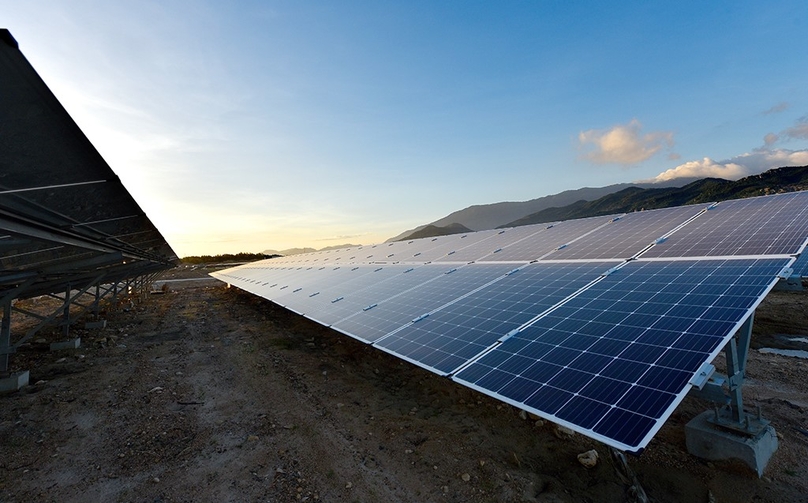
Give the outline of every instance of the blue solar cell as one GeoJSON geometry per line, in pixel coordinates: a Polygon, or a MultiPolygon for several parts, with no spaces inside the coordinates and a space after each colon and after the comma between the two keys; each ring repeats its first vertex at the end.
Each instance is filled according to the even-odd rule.
{"type": "Polygon", "coordinates": [[[512,330],[529,321],[542,312],[597,278],[616,263],[606,262],[588,263],[538,263],[526,266],[507,275],[501,276],[499,280],[432,313],[427,317],[408,325],[376,343],[377,347],[405,358],[441,374],[450,373],[512,330]],[[416,352],[424,357],[416,357],[416,352]]]}
{"type": "Polygon", "coordinates": [[[633,261],[582,291],[460,371],[454,380],[512,403],[520,404],[542,416],[561,423],[622,449],[635,451],[645,446],[656,427],[685,395],[691,380],[704,362],[711,360],[777,280],[777,275],[789,260],[772,258],[700,261],[633,261]],[[658,291],[667,285],[677,285],[661,297],[632,295],[638,291],[658,291]],[[631,425],[609,423],[631,419],[631,425]],[[714,307],[720,303],[736,307],[714,307]]]}

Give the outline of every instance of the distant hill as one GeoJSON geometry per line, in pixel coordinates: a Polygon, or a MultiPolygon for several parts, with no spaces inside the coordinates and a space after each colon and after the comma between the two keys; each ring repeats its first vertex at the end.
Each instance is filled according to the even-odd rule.
{"type": "Polygon", "coordinates": [[[458,223],[453,223],[443,227],[432,225],[421,226],[419,229],[406,236],[406,239],[414,239],[439,236],[452,234],[456,234],[469,232],[473,232],[472,230],[458,223]]]}
{"type": "MultiPolygon", "coordinates": [[[[475,231],[496,228],[548,208],[563,207],[581,201],[592,201],[602,197],[631,187],[650,188],[669,187],[674,186],[679,187],[696,179],[677,179],[660,183],[625,183],[596,188],[587,187],[563,192],[526,201],[516,202],[503,202],[471,206],[454,212],[428,225],[441,228],[447,228],[454,224],[458,224],[470,230],[475,231]]],[[[428,226],[423,225],[409,230],[387,240],[389,242],[423,237],[420,233],[428,226]]],[[[428,234],[434,236],[439,234],[428,234]]]]}
{"type": "Polygon", "coordinates": [[[654,188],[629,187],[590,201],[580,200],[562,207],[547,208],[498,227],[510,227],[634,211],[749,197],[784,192],[808,189],[808,166],[778,168],[735,181],[713,178],[706,178],[695,181],[682,187],[654,188]]]}

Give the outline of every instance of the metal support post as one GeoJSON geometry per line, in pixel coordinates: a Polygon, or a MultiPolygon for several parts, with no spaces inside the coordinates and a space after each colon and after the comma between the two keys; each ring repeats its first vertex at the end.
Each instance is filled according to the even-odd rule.
{"type": "Polygon", "coordinates": [[[69,338],[70,314],[70,299],[71,287],[69,283],[65,292],[64,304],[63,309],[63,334],[64,338],[69,338]]]}
{"type": "Polygon", "coordinates": [[[752,313],[739,330],[736,338],[732,338],[726,346],[725,351],[727,374],[726,382],[729,393],[729,401],[728,410],[716,409],[711,422],[718,426],[751,436],[756,436],[768,427],[769,421],[762,419],[759,408],[756,415],[747,414],[744,409],[742,393],[745,376],[745,372],[754,319],[754,313],[752,313]]]}
{"type": "Polygon", "coordinates": [[[96,284],[95,287],[94,297],[94,301],[92,305],[92,313],[93,319],[97,319],[99,315],[99,304],[101,296],[100,293],[100,284],[96,284]]]}
{"type": "Polygon", "coordinates": [[[724,380],[720,375],[710,379],[712,383],[699,393],[702,397],[710,399],[722,395],[719,382],[724,381],[727,385],[730,394],[723,403],[724,407],[716,406],[714,410],[705,412],[692,419],[686,426],[686,442],[689,453],[707,459],[719,459],[738,458],[745,462],[761,476],[772,454],[776,451],[778,444],[775,430],[768,421],[762,418],[760,407],[752,414],[745,412],[742,397],[742,391],[754,317],[753,312],[725,347],[727,375],[724,380]]]}
{"type": "Polygon", "coordinates": [[[11,299],[8,299],[3,305],[3,314],[2,321],[0,324],[0,376],[4,376],[8,371],[8,367],[9,355],[13,350],[10,343],[11,339],[10,327],[11,323],[11,313],[12,309],[11,304],[11,299]]]}

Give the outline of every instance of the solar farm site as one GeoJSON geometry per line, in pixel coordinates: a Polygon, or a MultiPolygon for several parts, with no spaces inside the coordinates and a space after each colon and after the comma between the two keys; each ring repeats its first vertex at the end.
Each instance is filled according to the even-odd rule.
{"type": "Polygon", "coordinates": [[[324,251],[278,258],[221,269],[178,267],[177,255],[23,56],[10,32],[0,29],[0,102],[5,110],[2,141],[6,158],[0,182],[0,305],[0,501],[150,501],[350,501],[441,502],[805,501],[808,483],[808,384],[800,351],[808,345],[808,295],[802,290],[808,233],[808,191],[324,251]],[[690,423],[706,414],[706,428],[744,439],[766,440],[759,459],[719,459],[691,453],[690,423]]]}

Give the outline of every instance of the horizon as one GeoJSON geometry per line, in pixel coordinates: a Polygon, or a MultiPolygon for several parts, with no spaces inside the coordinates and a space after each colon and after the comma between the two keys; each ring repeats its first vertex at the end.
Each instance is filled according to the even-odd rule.
{"type": "Polygon", "coordinates": [[[222,5],[215,2],[142,3],[78,1],[68,6],[53,0],[25,3],[0,0],[8,27],[20,49],[180,257],[309,247],[319,249],[342,242],[377,243],[466,207],[503,201],[525,201],[577,188],[709,176],[733,180],[775,167],[808,165],[808,80],[799,28],[808,21],[808,4],[786,1],[761,6],[751,2],[680,3],[660,6],[430,3],[384,4],[351,1],[345,4],[256,2],[222,5]]]}

